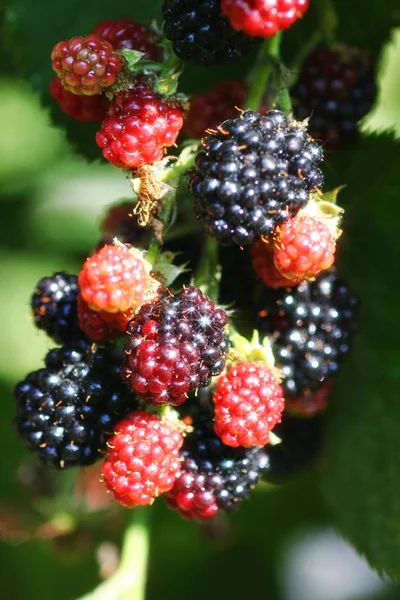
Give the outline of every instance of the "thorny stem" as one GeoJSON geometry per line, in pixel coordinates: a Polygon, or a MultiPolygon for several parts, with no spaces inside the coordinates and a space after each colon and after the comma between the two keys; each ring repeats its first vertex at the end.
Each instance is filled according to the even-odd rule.
{"type": "Polygon", "coordinates": [[[250,74],[250,82],[249,91],[244,106],[247,109],[258,111],[261,103],[270,77],[273,71],[273,63],[270,59],[275,59],[279,57],[279,52],[281,37],[281,33],[278,33],[272,37],[265,40],[262,44],[254,67],[250,74]]]}
{"type": "Polygon", "coordinates": [[[133,510],[131,520],[125,532],[123,543],[121,559],[120,564],[116,572],[112,576],[90,593],[78,600],[145,600],[145,595],[148,559],[149,553],[149,507],[138,507],[133,510]]]}

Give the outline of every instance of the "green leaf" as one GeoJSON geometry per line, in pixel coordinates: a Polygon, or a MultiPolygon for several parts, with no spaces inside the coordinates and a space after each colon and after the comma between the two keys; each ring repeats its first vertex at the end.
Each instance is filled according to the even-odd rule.
{"type": "Polygon", "coordinates": [[[357,146],[340,153],[332,159],[329,170],[336,183],[346,183],[339,197],[346,211],[343,224],[344,233],[339,242],[338,264],[342,275],[359,296],[361,303],[359,332],[350,357],[337,381],[328,421],[325,453],[320,472],[322,488],[342,534],[349,539],[377,570],[400,579],[400,397],[399,393],[400,373],[400,321],[398,317],[399,296],[398,267],[400,263],[399,226],[400,218],[400,143],[396,143],[389,134],[362,139],[357,146]]]}

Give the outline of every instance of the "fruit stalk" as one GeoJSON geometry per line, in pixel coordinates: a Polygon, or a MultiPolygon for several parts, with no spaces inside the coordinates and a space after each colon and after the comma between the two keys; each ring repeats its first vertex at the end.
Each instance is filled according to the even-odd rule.
{"type": "Polygon", "coordinates": [[[265,40],[260,48],[256,62],[256,63],[250,75],[250,80],[249,91],[244,105],[246,109],[254,110],[257,111],[262,101],[264,93],[270,77],[273,71],[272,59],[278,59],[281,39],[281,34],[280,32],[265,40]]]}

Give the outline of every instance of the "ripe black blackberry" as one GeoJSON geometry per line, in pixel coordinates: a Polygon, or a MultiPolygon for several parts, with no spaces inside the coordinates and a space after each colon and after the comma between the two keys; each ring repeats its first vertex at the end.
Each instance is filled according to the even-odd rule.
{"type": "Polygon", "coordinates": [[[299,119],[310,118],[309,125],[309,132],[314,138],[323,143],[325,148],[334,150],[354,138],[357,132],[357,124],[371,109],[375,100],[377,91],[375,81],[375,68],[371,57],[366,50],[362,48],[341,45],[330,48],[322,47],[315,50],[309,55],[304,64],[298,80],[291,93],[293,101],[294,116],[299,119]]]}
{"type": "Polygon", "coordinates": [[[356,317],[357,299],[350,291],[347,284],[337,278],[336,274],[323,272],[312,282],[304,282],[290,289],[264,289],[257,321],[257,326],[262,336],[268,335],[271,341],[277,366],[282,369],[284,377],[282,384],[286,397],[298,395],[307,390],[317,390],[323,382],[337,374],[342,360],[348,352],[352,336],[356,328],[356,317]]]}
{"type": "Polygon", "coordinates": [[[105,449],[108,437],[113,434],[114,425],[126,412],[135,408],[136,404],[135,399],[121,382],[119,377],[120,353],[110,348],[96,346],[89,342],[81,341],[74,344],[51,350],[46,356],[44,368],[31,373],[15,387],[16,411],[15,425],[18,432],[29,450],[37,455],[41,461],[57,468],[92,465],[105,449]]]}
{"type": "Polygon", "coordinates": [[[162,9],[164,21],[163,29],[165,37],[171,41],[174,53],[182,60],[193,59],[196,63],[206,66],[236,59],[248,53],[260,40],[236,31],[232,28],[227,18],[221,14],[219,0],[164,0],[162,9]]]}
{"type": "Polygon", "coordinates": [[[189,188],[195,197],[194,208],[195,216],[201,220],[207,232],[224,245],[243,245],[252,243],[261,236],[268,236],[276,227],[295,215],[307,204],[310,192],[323,185],[323,175],[318,166],[323,157],[321,148],[309,137],[304,124],[292,120],[281,112],[273,110],[264,115],[251,111],[244,111],[238,118],[223,122],[214,134],[207,135],[202,141],[203,151],[197,155],[195,163],[196,171],[189,180],[189,188]]]}
{"type": "Polygon", "coordinates": [[[35,323],[38,328],[44,330],[57,344],[69,343],[83,338],[84,336],[78,325],[77,306],[77,297],[79,293],[79,289],[77,281],[77,276],[69,274],[65,272],[56,272],[52,276],[43,278],[38,282],[34,293],[31,298],[31,307],[35,323]]]}
{"type": "Polygon", "coordinates": [[[318,455],[322,442],[323,416],[317,416],[310,418],[296,418],[284,414],[281,421],[274,429],[274,433],[281,439],[281,443],[274,445],[268,445],[264,450],[267,458],[266,465],[262,473],[262,478],[269,483],[276,484],[282,484],[297,471],[305,467],[314,461],[318,455]]]}
{"type": "Polygon", "coordinates": [[[227,323],[227,315],[222,309],[218,309],[210,299],[206,298],[198,288],[189,286],[174,294],[168,293],[155,303],[144,305],[128,326],[127,331],[128,338],[125,348],[126,355],[121,368],[121,374],[124,379],[129,381],[133,389],[141,399],[151,404],[160,405],[167,402],[173,405],[178,405],[184,402],[189,391],[209,385],[212,377],[221,373],[224,367],[226,354],[229,346],[225,327],[227,323]]]}
{"type": "Polygon", "coordinates": [[[191,398],[189,410],[193,423],[193,431],[186,436],[181,453],[183,459],[181,473],[178,477],[171,491],[167,493],[166,499],[168,506],[186,518],[193,519],[211,519],[219,510],[231,512],[238,508],[241,501],[249,496],[268,464],[268,460],[264,449],[256,448],[247,449],[241,448],[233,448],[225,446],[213,430],[213,413],[210,407],[211,395],[210,389],[201,390],[199,397],[191,398]]]}

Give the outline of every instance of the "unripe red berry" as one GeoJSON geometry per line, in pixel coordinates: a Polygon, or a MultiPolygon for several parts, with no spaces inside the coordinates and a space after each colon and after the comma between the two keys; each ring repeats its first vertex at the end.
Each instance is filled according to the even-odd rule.
{"type": "Polygon", "coordinates": [[[310,0],[221,0],[221,5],[222,13],[227,16],[233,28],[239,31],[243,31],[250,36],[254,37],[258,36],[266,38],[272,37],[279,31],[287,29],[296,21],[304,15],[308,8],[310,0]]]}
{"type": "Polygon", "coordinates": [[[120,59],[114,52],[110,43],[92,33],[84,37],[77,36],[68,41],[57,42],[51,53],[52,65],[62,84],[66,90],[78,95],[91,95],[98,94],[115,83],[117,75],[121,67],[120,59]]]}
{"type": "Polygon", "coordinates": [[[70,116],[79,121],[86,122],[101,122],[106,116],[109,105],[109,101],[103,94],[98,94],[91,96],[77,95],[65,89],[57,76],[49,83],[49,90],[51,95],[57,102],[63,111],[70,116]]]}
{"type": "Polygon", "coordinates": [[[139,23],[128,17],[124,17],[117,20],[107,19],[98,24],[94,31],[95,34],[109,42],[115,50],[126,48],[139,51],[145,54],[144,58],[151,59],[156,61],[160,59],[160,53],[159,49],[152,40],[149,29],[144,25],[139,23]]]}
{"type": "Polygon", "coordinates": [[[215,414],[215,424],[214,429],[225,445],[237,447],[265,446],[269,440],[270,433],[274,427],[281,419],[281,414],[284,409],[283,390],[272,371],[262,364],[246,362],[232,367],[227,373],[219,378],[213,397],[215,414]]]}
{"type": "Polygon", "coordinates": [[[107,117],[96,137],[97,144],[102,148],[104,157],[115,166],[121,168],[137,168],[162,159],[164,152],[164,148],[172,146],[175,142],[183,123],[182,111],[177,104],[169,101],[163,100],[145,84],[141,82],[134,88],[119,93],[110,106],[107,117]]]}
{"type": "Polygon", "coordinates": [[[107,489],[113,493],[116,500],[123,505],[132,508],[136,506],[151,504],[155,498],[171,489],[181,468],[179,452],[183,442],[182,434],[175,430],[167,423],[161,421],[159,417],[142,411],[138,411],[131,414],[116,425],[114,436],[109,440],[108,444],[110,451],[102,466],[102,472],[107,489]]]}

